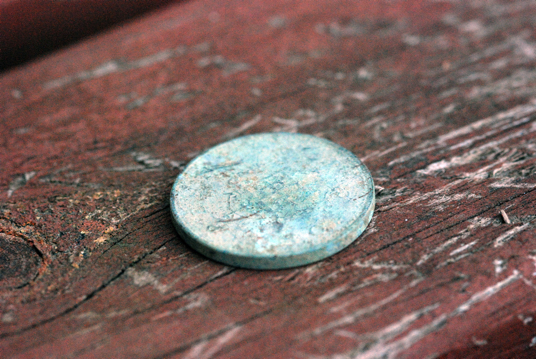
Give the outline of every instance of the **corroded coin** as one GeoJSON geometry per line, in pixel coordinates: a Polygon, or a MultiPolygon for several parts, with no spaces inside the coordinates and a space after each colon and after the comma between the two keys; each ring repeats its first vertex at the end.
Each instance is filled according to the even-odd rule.
{"type": "Polygon", "coordinates": [[[258,269],[277,269],[303,265],[323,259],[345,248],[363,232],[371,219],[375,202],[374,185],[371,175],[363,163],[349,151],[327,140],[304,134],[278,133],[267,133],[241,137],[215,146],[194,159],[176,179],[171,192],[171,206],[174,223],[178,231],[189,245],[206,256],[220,262],[234,266],[258,269]]]}

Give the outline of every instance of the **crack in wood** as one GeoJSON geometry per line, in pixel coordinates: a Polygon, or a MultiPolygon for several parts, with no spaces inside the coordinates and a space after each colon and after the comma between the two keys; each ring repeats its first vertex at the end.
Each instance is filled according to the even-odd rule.
{"type": "MultiPolygon", "coordinates": [[[[493,210],[504,205],[505,203],[523,196],[536,190],[535,188],[533,190],[520,194],[513,196],[506,200],[498,203],[494,205],[490,205],[479,211],[475,214],[473,214],[453,224],[439,230],[422,239],[423,241],[431,237],[431,236],[439,234],[457,226],[462,223],[480,216],[485,213],[493,210]]],[[[367,252],[365,256],[369,256],[382,251],[413,237],[418,234],[437,225],[444,223],[450,219],[456,217],[460,214],[466,212],[463,210],[455,213],[447,218],[423,228],[415,232],[413,232],[409,235],[407,235],[400,239],[384,245],[378,249],[370,252],[367,252]]],[[[485,197],[480,200],[487,199],[485,197]]]]}
{"type": "MultiPolygon", "coordinates": [[[[167,241],[155,248],[141,255],[121,270],[92,291],[84,296],[82,300],[65,309],[61,312],[46,319],[25,327],[24,327],[12,332],[0,333],[0,339],[11,337],[17,335],[19,335],[43,325],[54,321],[72,312],[92,299],[97,294],[105,289],[112,283],[124,275],[128,269],[133,267],[147,257],[157,251],[168,243],[176,239],[175,238],[167,241]]],[[[136,231],[131,232],[123,237],[124,238],[140,229],[139,227],[136,231]]],[[[147,224],[146,222],[142,227],[147,224]]]]}

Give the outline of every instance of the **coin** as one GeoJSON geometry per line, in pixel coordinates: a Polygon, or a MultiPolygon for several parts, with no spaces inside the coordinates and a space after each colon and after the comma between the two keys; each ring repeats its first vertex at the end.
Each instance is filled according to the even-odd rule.
{"type": "Polygon", "coordinates": [[[183,239],[193,248],[207,257],[232,266],[256,269],[276,269],[300,266],[321,260],[342,250],[355,240],[366,228],[371,219],[375,203],[374,183],[366,166],[351,152],[328,140],[304,134],[286,133],[266,133],[240,137],[213,147],[192,160],[176,180],[171,190],[171,208],[174,224],[183,239]]]}

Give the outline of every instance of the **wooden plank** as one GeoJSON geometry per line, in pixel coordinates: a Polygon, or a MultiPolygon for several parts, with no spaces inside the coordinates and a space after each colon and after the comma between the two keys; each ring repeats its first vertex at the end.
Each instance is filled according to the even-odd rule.
{"type": "Polygon", "coordinates": [[[135,2],[120,0],[109,1],[103,0],[74,0],[64,1],[42,0],[1,0],[0,5],[0,50],[0,72],[14,66],[18,66],[36,57],[69,44],[84,37],[94,34],[120,22],[127,20],[163,5],[169,2],[169,0],[140,0],[135,2]]]}
{"type": "Polygon", "coordinates": [[[1,113],[0,190],[1,291],[0,352],[7,357],[90,357],[273,358],[534,357],[536,344],[535,307],[536,109],[536,5],[532,1],[454,2],[422,1],[238,1],[231,4],[207,0],[181,3],[2,75],[0,82],[1,113]],[[239,270],[207,260],[186,247],[172,227],[168,203],[171,184],[186,163],[198,153],[228,138],[265,131],[297,131],[327,138],[353,151],[367,164],[378,186],[377,209],[368,230],[350,247],[327,260],[309,266],[281,271],[239,270]]]}

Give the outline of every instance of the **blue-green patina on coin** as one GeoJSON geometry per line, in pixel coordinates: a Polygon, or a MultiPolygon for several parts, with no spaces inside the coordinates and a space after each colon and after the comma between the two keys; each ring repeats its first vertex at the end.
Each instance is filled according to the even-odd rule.
{"type": "Polygon", "coordinates": [[[278,133],[267,133],[241,137],[215,146],[194,159],[177,178],[171,191],[171,208],[175,226],[189,245],[206,256],[220,262],[234,266],[258,269],[277,269],[303,265],[323,259],[345,248],[363,232],[371,219],[375,202],[374,185],[371,175],[363,163],[349,151],[327,140],[304,134],[278,133]]]}

